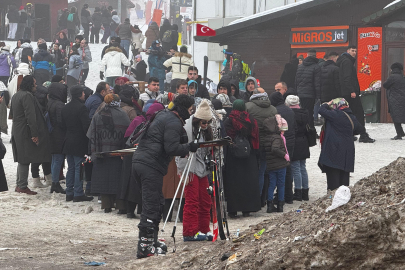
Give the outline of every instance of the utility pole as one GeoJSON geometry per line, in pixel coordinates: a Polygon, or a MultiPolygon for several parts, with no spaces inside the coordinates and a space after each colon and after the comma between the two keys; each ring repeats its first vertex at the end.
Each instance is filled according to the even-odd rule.
{"type": "Polygon", "coordinates": [[[121,6],[122,2],[121,1],[123,0],[118,0],[117,2],[118,6],[117,9],[117,13],[119,17],[121,20],[122,23],[123,19],[121,15],[122,15],[121,12],[122,7],[121,6]]]}

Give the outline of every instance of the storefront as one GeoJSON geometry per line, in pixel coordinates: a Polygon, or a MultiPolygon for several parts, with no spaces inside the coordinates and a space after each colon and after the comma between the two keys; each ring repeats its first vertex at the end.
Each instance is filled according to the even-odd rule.
{"type": "MultiPolygon", "coordinates": [[[[321,58],[328,52],[334,51],[340,54],[346,51],[348,45],[358,45],[357,69],[361,90],[363,91],[384,81],[389,76],[389,66],[394,62],[405,62],[405,26],[404,1],[403,1],[387,9],[383,9],[394,0],[313,0],[278,11],[271,11],[263,12],[263,16],[256,15],[242,19],[227,27],[216,29],[217,35],[213,37],[195,37],[196,41],[219,43],[240,54],[245,63],[251,64],[256,61],[256,75],[267,92],[273,91],[275,85],[280,79],[285,64],[289,62],[292,56],[297,54],[306,56],[308,49],[316,49],[317,57],[321,58]],[[400,20],[396,17],[404,17],[400,20]]],[[[381,122],[390,122],[385,96],[385,91],[383,88],[381,106],[381,122]]]]}

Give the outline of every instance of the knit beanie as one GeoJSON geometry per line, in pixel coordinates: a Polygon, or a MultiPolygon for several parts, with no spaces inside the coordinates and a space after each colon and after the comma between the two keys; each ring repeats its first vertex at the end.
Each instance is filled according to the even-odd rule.
{"type": "Polygon", "coordinates": [[[208,121],[212,119],[212,115],[210,107],[206,99],[203,99],[198,107],[197,106],[196,112],[194,115],[194,117],[202,120],[206,120],[208,121]]]}
{"type": "Polygon", "coordinates": [[[278,114],[276,114],[276,120],[278,124],[278,126],[281,132],[282,131],[287,131],[288,129],[288,125],[287,121],[278,114]]]}
{"type": "Polygon", "coordinates": [[[51,80],[51,82],[59,82],[63,80],[63,77],[60,75],[54,75],[51,80]]]}
{"type": "Polygon", "coordinates": [[[84,88],[80,85],[77,85],[75,86],[70,89],[70,93],[72,97],[72,99],[76,98],[80,98],[81,97],[83,92],[84,92],[84,88]]]}
{"type": "Polygon", "coordinates": [[[44,43],[40,43],[42,44],[38,44],[38,49],[47,50],[47,45],[44,43]]]}
{"type": "Polygon", "coordinates": [[[393,63],[391,66],[391,70],[396,69],[403,70],[403,65],[401,63],[395,62],[397,63],[393,63]]]}
{"type": "Polygon", "coordinates": [[[245,104],[243,100],[239,99],[238,99],[234,101],[233,106],[233,110],[244,111],[246,110],[245,104]]]}
{"type": "Polygon", "coordinates": [[[300,103],[299,97],[295,95],[290,95],[288,96],[287,96],[285,101],[285,105],[289,107],[299,105],[300,103]]]}

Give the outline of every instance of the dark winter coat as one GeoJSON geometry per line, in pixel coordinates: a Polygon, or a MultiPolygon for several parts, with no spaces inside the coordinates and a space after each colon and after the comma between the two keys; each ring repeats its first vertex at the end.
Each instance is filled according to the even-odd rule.
{"type": "Polygon", "coordinates": [[[298,109],[299,108],[292,108],[293,111],[295,115],[296,123],[296,127],[295,142],[294,151],[292,156],[290,156],[291,161],[303,160],[309,158],[310,158],[310,153],[308,140],[307,133],[307,126],[309,123],[309,115],[307,110],[302,108],[298,109]]]}
{"type": "Polygon", "coordinates": [[[175,46],[177,46],[178,40],[178,31],[176,30],[168,30],[165,32],[170,31],[171,31],[171,40],[170,42],[166,42],[162,41],[162,47],[164,51],[168,52],[169,50],[175,46]]]}
{"type": "Polygon", "coordinates": [[[103,22],[103,18],[100,12],[96,12],[94,13],[93,13],[92,17],[93,27],[97,28],[101,28],[103,22]]]}
{"type": "Polygon", "coordinates": [[[286,83],[288,89],[296,89],[295,82],[298,66],[298,61],[296,64],[288,63],[286,63],[282,74],[280,78],[280,81],[286,83]]]}
{"type": "Polygon", "coordinates": [[[64,84],[54,82],[49,86],[48,91],[48,98],[49,100],[47,105],[47,109],[49,116],[51,124],[53,128],[52,132],[50,133],[51,153],[54,154],[62,154],[63,145],[65,138],[66,132],[65,132],[62,120],[62,110],[65,106],[66,99],[67,95],[67,89],[64,84]]]}
{"type": "Polygon", "coordinates": [[[166,18],[160,28],[159,35],[159,39],[162,40],[165,32],[168,30],[170,30],[172,26],[171,25],[169,20],[167,19],[166,18]]]}
{"type": "Polygon", "coordinates": [[[159,28],[157,24],[156,23],[152,23],[148,28],[146,32],[145,31],[146,41],[146,48],[148,48],[152,45],[153,41],[155,41],[159,39],[159,28]]]}
{"type": "Polygon", "coordinates": [[[270,101],[268,98],[263,100],[262,98],[256,98],[254,97],[258,95],[253,95],[251,101],[245,104],[246,108],[246,110],[252,117],[256,119],[258,126],[259,130],[260,148],[262,151],[264,148],[264,140],[266,136],[266,134],[263,123],[266,118],[273,117],[277,114],[277,109],[273,106],[272,106],[270,101]]]}
{"type": "Polygon", "coordinates": [[[26,24],[27,22],[28,17],[26,12],[25,10],[21,10],[19,17],[19,23],[22,24],[26,24]]]}
{"type": "Polygon", "coordinates": [[[66,50],[66,47],[70,46],[70,41],[66,38],[62,39],[58,38],[57,41],[58,44],[62,46],[61,50],[62,48],[62,50],[66,50]]]}
{"type": "Polygon", "coordinates": [[[19,13],[17,9],[15,8],[11,9],[10,9],[8,13],[7,17],[9,21],[9,23],[18,23],[19,21],[20,14],[19,13]]]}
{"type": "Polygon", "coordinates": [[[270,100],[272,104],[276,107],[278,115],[279,113],[287,122],[288,126],[288,130],[284,133],[286,140],[287,147],[290,153],[288,154],[292,155],[294,150],[295,143],[296,125],[296,121],[294,112],[288,107],[284,104],[284,100],[280,92],[275,92],[270,95],[270,100]]]}
{"type": "Polygon", "coordinates": [[[84,155],[88,154],[88,139],[86,136],[86,134],[90,125],[89,112],[84,104],[81,100],[77,98],[73,98],[62,110],[62,120],[63,126],[66,132],[62,153],[67,155],[71,155],[80,157],[84,157],[84,155]]]}
{"type": "Polygon", "coordinates": [[[112,16],[110,11],[106,9],[105,8],[102,12],[102,21],[103,27],[108,28],[110,27],[111,19],[112,21],[112,16]]]}
{"type": "Polygon", "coordinates": [[[184,132],[183,123],[182,121],[174,112],[166,110],[158,114],[153,121],[148,130],[139,143],[136,153],[134,153],[132,163],[140,163],[157,170],[163,175],[167,174],[168,165],[174,156],[186,156],[189,152],[189,144],[180,144],[180,138],[184,132]]]}
{"type": "MultiPolygon", "coordinates": [[[[250,92],[247,90],[243,93],[243,96],[241,97],[244,101],[246,103],[250,101],[250,97],[252,96],[253,92],[254,91],[250,92]]],[[[245,82],[245,89],[247,89],[247,88],[248,81],[252,80],[253,81],[255,85],[255,89],[259,88],[257,82],[256,78],[252,77],[248,77],[245,82]]]]}
{"type": "Polygon", "coordinates": [[[32,62],[32,66],[34,69],[35,70],[43,69],[48,71],[52,71],[53,75],[55,75],[56,70],[54,65],[52,63],[53,60],[52,57],[48,51],[40,49],[34,56],[32,62]]]}
{"type": "Polygon", "coordinates": [[[62,68],[64,66],[65,62],[64,58],[60,50],[56,50],[58,51],[54,51],[54,57],[53,61],[55,65],[55,68],[56,72],[61,71],[63,70],[58,68],[62,68]]]}
{"type": "Polygon", "coordinates": [[[236,88],[234,96],[230,91],[228,91],[228,95],[230,99],[231,103],[232,103],[237,99],[243,99],[243,93],[240,92],[239,85],[239,81],[235,79],[231,79],[230,81],[231,87],[232,85],[236,88]]]}
{"type": "Polygon", "coordinates": [[[360,93],[360,88],[358,80],[356,67],[354,65],[357,60],[347,53],[343,53],[338,59],[336,63],[339,68],[339,77],[340,83],[341,93],[343,97],[352,95],[350,94],[355,92],[358,97],[360,93]]]}
{"type": "Polygon", "coordinates": [[[321,103],[328,102],[333,99],[340,97],[342,97],[340,89],[339,71],[339,67],[337,66],[333,60],[328,60],[324,62],[322,63],[324,63],[321,68],[321,103]]]}
{"type": "Polygon", "coordinates": [[[92,20],[90,12],[86,9],[83,8],[81,11],[81,24],[84,25],[88,24],[92,22],[92,20]]]}
{"type": "Polygon", "coordinates": [[[264,120],[263,124],[266,135],[264,139],[264,146],[266,154],[266,170],[269,171],[278,170],[286,167],[290,164],[285,158],[286,153],[286,148],[280,134],[280,130],[279,130],[277,121],[275,117],[269,117],[264,120]]]}
{"type": "Polygon", "coordinates": [[[48,98],[48,89],[45,87],[41,85],[38,85],[35,92],[33,94],[34,96],[37,100],[40,107],[42,113],[45,114],[47,108],[48,98]]]}
{"type": "Polygon", "coordinates": [[[298,66],[295,83],[298,96],[301,98],[308,98],[319,99],[321,92],[321,70],[318,64],[318,59],[312,56],[308,56],[310,57],[305,58],[302,65],[298,66]]]}
{"type": "Polygon", "coordinates": [[[89,112],[88,115],[90,119],[92,119],[96,111],[101,104],[104,100],[104,98],[97,92],[92,95],[86,100],[85,105],[87,108],[89,112]]]}
{"type": "Polygon", "coordinates": [[[342,111],[340,110],[332,110],[326,103],[320,106],[319,114],[325,118],[325,132],[318,164],[324,172],[323,165],[348,172],[354,172],[355,150],[353,136],[361,133],[365,130],[360,124],[352,113],[351,109],[347,108],[342,111]],[[344,112],[348,114],[352,120],[354,125],[354,129],[352,128],[352,124],[344,112]]]}
{"type": "Polygon", "coordinates": [[[61,16],[58,21],[58,26],[62,29],[67,29],[67,18],[69,14],[69,12],[65,11],[67,12],[64,12],[61,16]]]}
{"type": "Polygon", "coordinates": [[[387,90],[387,96],[389,112],[391,116],[394,123],[405,123],[405,79],[401,70],[397,69],[394,69],[390,76],[387,80],[382,86],[387,90]]]}
{"type": "Polygon", "coordinates": [[[11,113],[13,118],[12,135],[12,142],[14,161],[23,164],[36,163],[51,162],[50,140],[48,131],[44,116],[38,101],[30,91],[21,90],[13,95],[11,103],[11,113]],[[38,137],[40,143],[37,145],[32,141],[31,137],[38,137]]]}
{"type": "Polygon", "coordinates": [[[145,80],[147,65],[144,60],[141,60],[136,66],[134,70],[133,68],[133,71],[135,75],[136,80],[140,81],[144,81],[145,80]]]}
{"type": "Polygon", "coordinates": [[[67,29],[74,30],[76,30],[76,26],[79,27],[80,25],[80,20],[78,15],[76,14],[78,13],[74,13],[73,16],[73,20],[71,23],[70,21],[66,19],[67,21],[67,29]]]}
{"type": "MultiPolygon", "coordinates": [[[[208,99],[210,100],[210,96],[208,91],[205,85],[202,84],[203,80],[200,74],[196,80],[195,80],[198,84],[198,90],[196,94],[195,93],[195,97],[198,97],[208,99]]],[[[189,80],[190,79],[187,79],[187,83],[189,80]]]]}

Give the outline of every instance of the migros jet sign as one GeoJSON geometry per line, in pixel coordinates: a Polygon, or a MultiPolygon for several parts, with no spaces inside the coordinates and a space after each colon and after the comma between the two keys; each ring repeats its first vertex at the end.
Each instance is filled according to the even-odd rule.
{"type": "Polygon", "coordinates": [[[328,27],[321,27],[299,28],[292,28],[290,36],[290,45],[309,45],[332,44],[344,44],[348,42],[348,26],[332,26],[328,27]]]}

